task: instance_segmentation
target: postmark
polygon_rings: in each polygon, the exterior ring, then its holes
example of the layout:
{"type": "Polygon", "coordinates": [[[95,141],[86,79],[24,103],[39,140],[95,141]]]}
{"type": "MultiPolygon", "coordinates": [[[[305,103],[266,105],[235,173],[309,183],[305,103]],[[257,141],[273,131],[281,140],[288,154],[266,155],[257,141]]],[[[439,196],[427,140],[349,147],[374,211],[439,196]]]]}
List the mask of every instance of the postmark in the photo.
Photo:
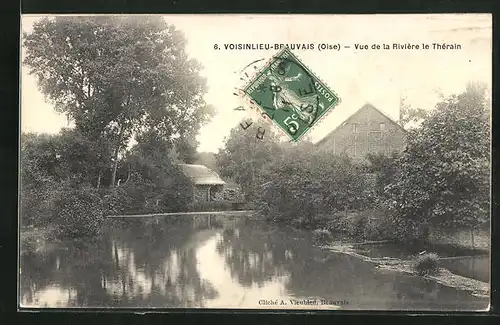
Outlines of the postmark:
{"type": "Polygon", "coordinates": [[[243,111],[248,112],[248,108],[252,108],[252,116],[242,121],[239,125],[242,130],[245,131],[251,126],[255,123],[258,123],[257,129],[255,135],[258,140],[263,140],[265,134],[267,129],[266,127],[267,121],[264,121],[265,116],[261,114],[255,112],[255,107],[248,107],[243,100],[244,93],[243,89],[248,82],[251,81],[251,76],[253,71],[258,71],[266,62],[264,58],[259,58],[261,59],[254,60],[238,71],[234,71],[239,75],[239,80],[242,84],[241,86],[235,87],[235,91],[233,94],[242,100],[241,105],[233,109],[236,111],[243,111]]]}
{"type": "Polygon", "coordinates": [[[252,105],[261,110],[263,116],[269,119],[289,136],[292,141],[297,141],[315,125],[320,118],[339,104],[339,97],[332,91],[299,60],[288,48],[284,48],[269,61],[242,90],[252,105]]]}

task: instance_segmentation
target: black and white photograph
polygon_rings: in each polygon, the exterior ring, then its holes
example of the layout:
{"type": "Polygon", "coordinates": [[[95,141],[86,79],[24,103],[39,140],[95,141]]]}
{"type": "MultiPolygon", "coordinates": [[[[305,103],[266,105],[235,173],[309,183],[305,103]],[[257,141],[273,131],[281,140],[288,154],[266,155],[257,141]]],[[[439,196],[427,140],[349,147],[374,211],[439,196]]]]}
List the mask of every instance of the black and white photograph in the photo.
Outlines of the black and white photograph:
{"type": "Polygon", "coordinates": [[[20,77],[18,310],[57,308],[164,310],[201,309],[379,311],[488,311],[490,306],[491,172],[492,14],[381,14],[359,15],[306,14],[95,14],[21,15],[20,77]]]}

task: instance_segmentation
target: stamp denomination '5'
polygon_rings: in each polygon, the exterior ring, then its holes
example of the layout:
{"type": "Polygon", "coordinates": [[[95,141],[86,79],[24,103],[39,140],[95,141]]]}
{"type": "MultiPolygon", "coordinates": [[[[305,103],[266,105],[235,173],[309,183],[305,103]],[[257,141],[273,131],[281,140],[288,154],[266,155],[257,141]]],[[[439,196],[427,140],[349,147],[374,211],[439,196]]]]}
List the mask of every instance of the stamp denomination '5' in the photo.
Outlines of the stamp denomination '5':
{"type": "Polygon", "coordinates": [[[314,75],[288,48],[285,48],[276,55],[266,65],[244,89],[245,94],[250,98],[251,103],[255,104],[263,111],[262,115],[268,117],[294,141],[298,140],[326,113],[339,104],[339,97],[314,75]]]}

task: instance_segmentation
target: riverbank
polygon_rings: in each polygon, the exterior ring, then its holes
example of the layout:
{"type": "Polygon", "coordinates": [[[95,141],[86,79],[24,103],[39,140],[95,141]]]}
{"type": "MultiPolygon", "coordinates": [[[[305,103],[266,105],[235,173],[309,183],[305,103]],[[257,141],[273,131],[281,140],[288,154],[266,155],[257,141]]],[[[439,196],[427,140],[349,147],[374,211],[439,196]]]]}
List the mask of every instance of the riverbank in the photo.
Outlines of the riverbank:
{"type": "Polygon", "coordinates": [[[242,216],[246,216],[254,218],[256,214],[254,210],[230,210],[226,211],[209,211],[187,212],[183,212],[161,213],[139,214],[114,215],[109,215],[105,218],[147,218],[156,217],[177,216],[199,216],[204,215],[208,216],[221,215],[228,215],[236,217],[242,216]]]}
{"type": "Polygon", "coordinates": [[[51,226],[41,227],[27,227],[20,230],[19,238],[20,248],[21,253],[26,251],[35,252],[39,252],[48,250],[52,247],[57,244],[58,241],[56,235],[57,228],[52,225],[51,226]]]}
{"type": "MultiPolygon", "coordinates": [[[[407,260],[389,257],[375,258],[360,254],[352,247],[354,245],[344,244],[342,245],[331,245],[319,246],[322,248],[333,252],[345,254],[356,257],[370,263],[374,264],[376,268],[403,273],[416,276],[420,276],[413,271],[412,266],[414,262],[411,260],[407,260]]],[[[489,297],[490,287],[488,283],[455,274],[446,269],[441,267],[437,275],[425,275],[424,278],[429,279],[446,286],[469,292],[474,296],[483,297],[489,297]]]]}

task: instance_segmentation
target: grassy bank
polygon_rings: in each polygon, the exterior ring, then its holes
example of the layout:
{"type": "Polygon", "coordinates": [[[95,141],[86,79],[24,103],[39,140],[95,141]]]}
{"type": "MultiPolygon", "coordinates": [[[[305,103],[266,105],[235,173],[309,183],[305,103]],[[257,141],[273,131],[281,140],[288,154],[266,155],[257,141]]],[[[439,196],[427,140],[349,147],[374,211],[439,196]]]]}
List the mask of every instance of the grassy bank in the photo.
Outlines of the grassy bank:
{"type": "Polygon", "coordinates": [[[20,249],[21,253],[28,252],[36,252],[45,250],[50,249],[50,246],[58,241],[57,236],[57,227],[52,225],[42,227],[26,227],[20,229],[20,249]]]}

